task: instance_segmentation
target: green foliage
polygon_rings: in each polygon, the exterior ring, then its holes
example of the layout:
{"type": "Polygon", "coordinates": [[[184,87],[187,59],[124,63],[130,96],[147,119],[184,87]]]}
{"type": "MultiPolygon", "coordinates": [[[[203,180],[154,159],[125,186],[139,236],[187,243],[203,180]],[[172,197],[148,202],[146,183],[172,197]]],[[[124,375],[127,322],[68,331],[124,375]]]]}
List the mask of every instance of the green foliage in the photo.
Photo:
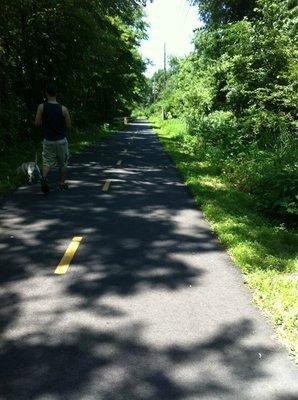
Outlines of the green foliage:
{"type": "Polygon", "coordinates": [[[0,145],[6,146],[17,140],[24,140],[28,137],[33,115],[39,102],[43,100],[45,84],[49,80],[56,79],[59,90],[59,99],[69,107],[74,122],[81,127],[94,122],[110,120],[115,116],[130,112],[134,102],[140,99],[144,82],[143,72],[146,67],[137,50],[140,40],[145,37],[146,26],[142,18],[143,14],[140,1],[118,0],[85,0],[78,2],[74,0],[53,1],[39,0],[2,0],[0,4],[0,145]]]}
{"type": "Polygon", "coordinates": [[[216,26],[230,22],[233,22],[252,15],[256,0],[190,0],[190,4],[198,4],[201,16],[203,20],[207,25],[216,26]]]}
{"type": "Polygon", "coordinates": [[[285,119],[271,112],[261,111],[237,119],[230,111],[216,111],[202,118],[196,125],[197,135],[196,153],[198,160],[207,160],[224,174],[226,178],[236,187],[256,197],[255,206],[269,213],[282,216],[294,216],[298,212],[296,199],[298,179],[295,162],[297,154],[291,146],[293,142],[292,133],[288,126],[285,119]]]}
{"type": "Polygon", "coordinates": [[[206,23],[205,27],[198,30],[194,38],[195,50],[192,54],[175,64],[165,87],[159,94],[158,101],[151,106],[149,111],[154,112],[163,105],[170,116],[182,118],[187,123],[189,134],[188,139],[196,137],[195,149],[198,160],[211,162],[215,169],[222,172],[228,181],[255,198],[254,206],[287,222],[297,216],[297,172],[295,162],[297,158],[296,134],[297,80],[297,53],[295,17],[298,7],[289,1],[279,0],[236,1],[232,0],[204,0],[197,2],[202,16],[206,23]]]}

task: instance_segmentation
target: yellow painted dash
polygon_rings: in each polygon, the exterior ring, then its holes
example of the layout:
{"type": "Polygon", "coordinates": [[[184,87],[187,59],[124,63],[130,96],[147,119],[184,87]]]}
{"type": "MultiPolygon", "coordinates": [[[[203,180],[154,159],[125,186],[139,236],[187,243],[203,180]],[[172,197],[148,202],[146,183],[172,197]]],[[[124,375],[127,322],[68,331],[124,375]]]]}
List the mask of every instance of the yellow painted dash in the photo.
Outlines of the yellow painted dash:
{"type": "Polygon", "coordinates": [[[80,237],[73,237],[72,241],[71,242],[66,250],[64,255],[55,270],[54,273],[59,275],[64,274],[66,273],[71,262],[79,246],[81,241],[84,238],[80,237]]]}
{"type": "Polygon", "coordinates": [[[117,163],[118,167],[119,166],[122,164],[122,160],[118,160],[117,163]]]}
{"type": "Polygon", "coordinates": [[[110,180],[106,180],[105,182],[102,190],[104,191],[108,191],[110,186],[110,182],[111,184],[110,180]]]}

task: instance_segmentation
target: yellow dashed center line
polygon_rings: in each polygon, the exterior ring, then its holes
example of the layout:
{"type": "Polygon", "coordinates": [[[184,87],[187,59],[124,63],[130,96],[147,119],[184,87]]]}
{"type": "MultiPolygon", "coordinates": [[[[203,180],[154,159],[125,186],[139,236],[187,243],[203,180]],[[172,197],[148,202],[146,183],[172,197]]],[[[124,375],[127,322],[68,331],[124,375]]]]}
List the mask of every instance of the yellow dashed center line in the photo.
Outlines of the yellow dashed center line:
{"type": "Polygon", "coordinates": [[[71,262],[79,246],[81,241],[84,238],[80,237],[73,237],[72,241],[71,242],[66,250],[64,255],[55,270],[54,273],[59,275],[64,274],[66,273],[71,262]]]}
{"type": "Polygon", "coordinates": [[[107,191],[109,190],[110,184],[111,183],[110,180],[106,180],[103,186],[102,190],[106,192],[107,191]]]}
{"type": "Polygon", "coordinates": [[[118,160],[117,163],[118,167],[119,166],[122,164],[122,160],[118,160]]]}

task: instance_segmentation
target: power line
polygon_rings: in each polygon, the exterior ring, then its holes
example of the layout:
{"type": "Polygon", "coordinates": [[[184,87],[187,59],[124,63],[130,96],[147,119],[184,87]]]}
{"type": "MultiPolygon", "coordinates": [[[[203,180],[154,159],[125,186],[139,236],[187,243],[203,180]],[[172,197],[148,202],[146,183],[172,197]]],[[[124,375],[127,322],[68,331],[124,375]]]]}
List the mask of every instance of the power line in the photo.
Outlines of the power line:
{"type": "MultiPolygon", "coordinates": [[[[183,20],[183,24],[182,24],[184,27],[185,22],[189,12],[189,6],[188,8],[184,8],[187,7],[187,0],[180,0],[180,2],[178,6],[177,12],[178,18],[181,12],[182,15],[184,15],[184,17],[182,16],[181,20],[183,20]]],[[[179,18],[178,19],[179,21],[179,18]]]]}
{"type": "Polygon", "coordinates": [[[180,3],[179,3],[177,12],[179,16],[180,10],[182,13],[183,7],[183,3],[184,5],[185,0],[180,0],[180,3]]]}
{"type": "Polygon", "coordinates": [[[183,22],[183,28],[187,20],[188,14],[189,16],[190,7],[189,5],[185,16],[183,22]]]}

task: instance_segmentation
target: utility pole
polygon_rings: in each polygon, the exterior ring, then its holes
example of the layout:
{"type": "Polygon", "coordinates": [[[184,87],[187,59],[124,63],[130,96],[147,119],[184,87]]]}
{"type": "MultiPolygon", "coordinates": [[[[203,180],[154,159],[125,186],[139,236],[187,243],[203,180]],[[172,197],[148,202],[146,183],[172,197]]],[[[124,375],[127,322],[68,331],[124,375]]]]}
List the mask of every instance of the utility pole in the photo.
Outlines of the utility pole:
{"type": "MultiPolygon", "coordinates": [[[[164,43],[164,91],[166,87],[167,68],[167,58],[166,47],[166,43],[164,43]]],[[[162,108],[162,119],[165,120],[166,118],[166,113],[163,105],[162,108]]]]}
{"type": "Polygon", "coordinates": [[[154,103],[156,100],[156,81],[154,76],[153,80],[152,91],[154,103]]]}
{"type": "Polygon", "coordinates": [[[164,43],[164,75],[165,83],[166,85],[166,81],[167,67],[167,58],[166,47],[166,43],[164,43]]]}

